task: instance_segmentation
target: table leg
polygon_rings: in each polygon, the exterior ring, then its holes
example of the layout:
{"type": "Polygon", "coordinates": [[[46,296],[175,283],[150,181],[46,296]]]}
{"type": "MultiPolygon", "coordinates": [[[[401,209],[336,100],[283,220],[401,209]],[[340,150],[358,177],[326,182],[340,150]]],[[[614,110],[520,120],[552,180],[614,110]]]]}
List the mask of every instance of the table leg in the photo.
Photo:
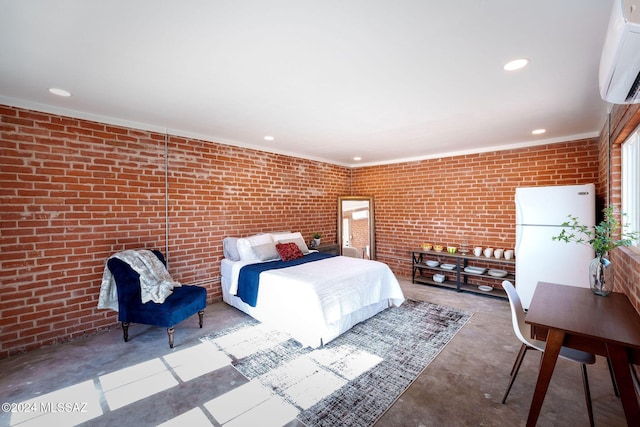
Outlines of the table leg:
{"type": "Polygon", "coordinates": [[[527,427],[533,427],[536,425],[545,396],[550,382],[565,335],[563,331],[553,329],[549,329],[539,373],[527,421],[527,427]]]}
{"type": "Polygon", "coordinates": [[[630,427],[640,425],[640,409],[631,374],[627,350],[622,346],[611,343],[607,343],[607,351],[612,367],[619,392],[627,423],[630,427]]]}

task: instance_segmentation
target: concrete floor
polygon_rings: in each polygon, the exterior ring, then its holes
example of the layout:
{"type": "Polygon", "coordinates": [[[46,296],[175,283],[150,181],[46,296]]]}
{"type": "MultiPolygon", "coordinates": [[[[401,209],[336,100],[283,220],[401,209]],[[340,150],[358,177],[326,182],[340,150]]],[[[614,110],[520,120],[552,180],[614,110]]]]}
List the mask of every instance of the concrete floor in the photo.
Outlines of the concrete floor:
{"type": "MultiPolygon", "coordinates": [[[[0,426],[101,425],[220,425],[226,421],[221,414],[230,408],[225,397],[234,394],[227,392],[247,388],[247,380],[224,360],[220,360],[199,341],[200,336],[244,320],[247,316],[222,302],[207,307],[204,329],[198,329],[196,315],[176,327],[174,350],[169,349],[165,329],[132,324],[129,343],[123,343],[121,328],[0,360],[0,401],[14,404],[15,413],[0,412],[0,426]],[[35,404],[20,404],[38,398],[35,404]]],[[[402,281],[406,298],[428,301],[473,312],[473,317],[378,422],[375,426],[514,426],[525,425],[537,373],[539,353],[529,351],[505,405],[500,403],[514,361],[520,345],[513,333],[508,301],[462,293],[402,281]]],[[[539,426],[587,426],[588,422],[579,367],[575,363],[559,360],[538,422],[539,426]]],[[[596,426],[626,426],[620,402],[614,395],[605,360],[599,357],[597,363],[588,367],[596,426]]],[[[271,416],[273,409],[268,408],[250,421],[234,425],[300,425],[298,421],[271,416]]]]}

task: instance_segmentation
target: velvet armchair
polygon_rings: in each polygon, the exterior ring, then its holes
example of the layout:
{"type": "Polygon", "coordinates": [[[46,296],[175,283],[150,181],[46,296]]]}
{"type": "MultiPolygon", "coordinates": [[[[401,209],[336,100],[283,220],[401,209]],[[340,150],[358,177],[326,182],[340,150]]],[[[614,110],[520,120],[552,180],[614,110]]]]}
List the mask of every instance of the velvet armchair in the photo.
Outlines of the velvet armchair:
{"type": "MultiPolygon", "coordinates": [[[[206,289],[202,287],[186,285],[175,287],[172,294],[167,297],[162,304],[151,301],[142,304],[140,282],[140,275],[132,269],[130,265],[117,258],[113,257],[108,260],[107,265],[113,276],[116,284],[118,297],[118,319],[122,324],[125,342],[128,341],[128,328],[130,323],[135,323],[166,327],[169,338],[169,347],[174,348],[174,337],[175,325],[198,312],[199,318],[199,325],[202,329],[204,311],[206,304],[206,289]]],[[[154,249],[152,251],[166,267],[166,260],[160,251],[154,249]]]]}

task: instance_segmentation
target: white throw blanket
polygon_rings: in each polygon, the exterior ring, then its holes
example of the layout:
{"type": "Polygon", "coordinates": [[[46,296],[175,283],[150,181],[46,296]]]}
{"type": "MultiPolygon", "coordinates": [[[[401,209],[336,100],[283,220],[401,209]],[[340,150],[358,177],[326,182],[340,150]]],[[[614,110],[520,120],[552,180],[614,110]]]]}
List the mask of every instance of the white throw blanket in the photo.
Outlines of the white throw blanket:
{"type": "MultiPolygon", "coordinates": [[[[168,296],[172,294],[173,288],[181,286],[181,284],[173,280],[164,265],[152,251],[148,250],[127,250],[114,254],[111,258],[117,258],[129,264],[140,276],[141,298],[143,303],[150,301],[158,303],[163,303],[168,296]]],[[[110,309],[118,311],[118,304],[117,287],[112,274],[107,265],[105,265],[101,286],[98,304],[98,309],[110,309]]]]}

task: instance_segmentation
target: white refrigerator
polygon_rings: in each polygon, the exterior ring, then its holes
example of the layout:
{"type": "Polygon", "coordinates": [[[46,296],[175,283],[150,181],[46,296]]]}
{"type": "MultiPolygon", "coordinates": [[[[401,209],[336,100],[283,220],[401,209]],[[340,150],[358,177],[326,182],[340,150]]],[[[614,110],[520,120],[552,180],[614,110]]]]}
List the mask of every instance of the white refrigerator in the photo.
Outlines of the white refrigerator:
{"type": "Polygon", "coordinates": [[[516,272],[516,287],[524,308],[528,309],[536,286],[539,281],[583,287],[589,287],[588,272],[588,264],[595,256],[593,249],[588,245],[551,240],[553,236],[557,236],[562,230],[561,224],[570,220],[569,215],[577,217],[579,223],[591,227],[595,227],[595,186],[591,184],[583,185],[517,188],[515,193],[516,213],[516,246],[515,250],[516,272]]]}

